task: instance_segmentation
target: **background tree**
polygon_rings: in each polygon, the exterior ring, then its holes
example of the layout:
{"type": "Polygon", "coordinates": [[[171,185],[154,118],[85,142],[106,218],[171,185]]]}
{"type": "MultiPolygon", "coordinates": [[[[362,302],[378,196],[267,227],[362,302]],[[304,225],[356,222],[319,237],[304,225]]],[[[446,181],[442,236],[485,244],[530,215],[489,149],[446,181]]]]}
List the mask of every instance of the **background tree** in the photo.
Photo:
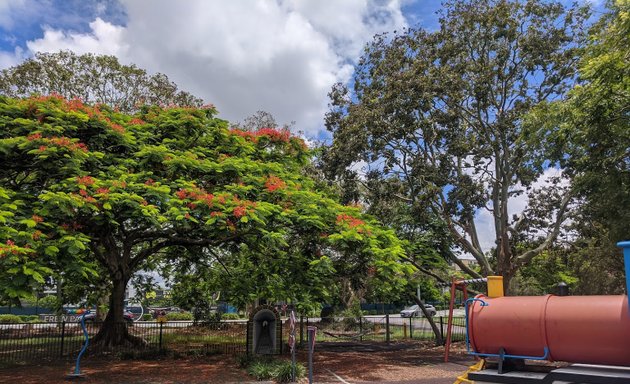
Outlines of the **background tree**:
{"type": "MultiPolygon", "coordinates": [[[[353,162],[363,161],[371,166],[376,180],[396,178],[403,184],[398,197],[417,212],[422,212],[448,235],[453,250],[446,255],[457,264],[457,252],[471,254],[480,263],[482,275],[503,274],[506,286],[519,268],[552,244],[560,231],[571,196],[564,192],[561,183],[546,189],[545,198],[529,199],[529,204],[521,215],[514,217],[510,207],[516,197],[523,196],[542,175],[546,164],[539,144],[525,140],[522,123],[523,115],[540,102],[562,96],[573,80],[579,53],[577,47],[588,11],[584,8],[565,8],[558,2],[494,0],[457,0],[444,2],[439,31],[410,30],[392,37],[380,34],[368,45],[357,67],[352,91],[339,83],[330,91],[331,109],[326,118],[327,127],[333,134],[334,140],[325,157],[329,174],[342,175],[353,162]],[[482,248],[476,220],[483,210],[492,217],[495,242],[491,254],[482,248]],[[534,248],[517,249],[517,244],[524,239],[538,239],[534,248]]],[[[472,276],[481,275],[460,263],[459,267],[472,276]]]]}
{"type": "MultiPolygon", "coordinates": [[[[397,263],[404,250],[392,231],[384,230],[371,218],[362,216],[356,208],[342,206],[316,188],[315,183],[300,172],[310,159],[303,142],[284,131],[265,129],[255,132],[228,129],[226,121],[216,118],[214,109],[144,107],[134,116],[119,113],[105,106],[88,106],[77,100],[66,100],[57,95],[19,100],[0,97],[0,120],[3,126],[0,141],[0,183],[12,200],[23,202],[7,208],[2,216],[9,217],[14,210],[29,221],[8,222],[9,232],[15,234],[7,245],[30,257],[18,263],[49,266],[60,260],[81,267],[84,275],[90,266],[98,265],[106,274],[110,289],[109,311],[95,341],[105,346],[141,342],[129,334],[123,324],[123,302],[126,287],[132,275],[159,258],[176,259],[192,256],[198,251],[213,258],[216,264],[246,266],[232,269],[233,281],[251,285],[250,295],[267,294],[296,299],[334,283],[333,275],[355,276],[372,270],[385,283],[394,285],[401,280],[406,268],[397,263]],[[18,232],[24,226],[40,232],[36,236],[18,232]],[[34,251],[31,243],[34,237],[42,244],[34,251]]],[[[357,289],[363,283],[356,277],[357,289]]]]}
{"type": "Polygon", "coordinates": [[[528,116],[527,124],[532,133],[530,140],[545,143],[546,152],[550,159],[559,163],[572,179],[572,188],[580,203],[579,212],[572,219],[572,230],[573,240],[565,248],[572,271],[579,280],[575,287],[575,292],[590,294],[612,294],[621,293],[623,288],[623,269],[621,252],[615,243],[630,238],[628,227],[630,213],[624,208],[630,205],[630,101],[630,2],[626,0],[608,2],[609,10],[590,30],[590,37],[580,61],[578,81],[565,99],[541,104],[528,116]]]}
{"type": "Polygon", "coordinates": [[[56,53],[39,53],[20,64],[0,71],[0,94],[12,97],[27,97],[34,94],[41,95],[59,94],[67,99],[77,98],[89,104],[103,103],[124,112],[134,112],[141,105],[160,105],[201,106],[203,101],[187,92],[182,91],[162,73],[151,75],[134,65],[121,65],[115,56],[87,54],[78,55],[70,51],[61,51],[56,53]]]}
{"type": "Polygon", "coordinates": [[[234,128],[236,128],[248,131],[257,131],[264,128],[272,128],[276,129],[280,128],[284,130],[289,130],[295,125],[295,121],[288,123],[284,123],[281,128],[272,114],[266,111],[259,110],[252,115],[247,117],[241,122],[233,124],[234,128]]]}

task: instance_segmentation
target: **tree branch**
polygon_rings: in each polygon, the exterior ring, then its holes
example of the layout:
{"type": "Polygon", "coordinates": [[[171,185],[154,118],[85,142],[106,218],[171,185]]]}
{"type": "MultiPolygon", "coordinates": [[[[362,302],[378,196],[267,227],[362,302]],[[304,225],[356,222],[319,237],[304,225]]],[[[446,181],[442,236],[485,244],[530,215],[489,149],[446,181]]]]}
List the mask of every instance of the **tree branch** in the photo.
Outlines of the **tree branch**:
{"type": "Polygon", "coordinates": [[[517,257],[517,261],[521,264],[528,263],[531,259],[550,246],[552,242],[556,239],[560,231],[561,226],[564,221],[567,208],[569,203],[573,197],[571,193],[567,193],[563,198],[552,230],[542,244],[535,248],[525,252],[517,257]]]}

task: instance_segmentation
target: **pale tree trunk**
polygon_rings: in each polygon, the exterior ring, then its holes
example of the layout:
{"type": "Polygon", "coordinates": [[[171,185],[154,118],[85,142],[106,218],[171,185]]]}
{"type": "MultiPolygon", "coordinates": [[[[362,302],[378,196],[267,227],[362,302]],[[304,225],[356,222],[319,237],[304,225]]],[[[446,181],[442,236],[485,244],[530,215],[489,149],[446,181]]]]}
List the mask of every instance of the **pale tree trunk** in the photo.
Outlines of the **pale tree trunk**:
{"type": "Polygon", "coordinates": [[[432,316],[428,312],[426,309],[423,301],[415,295],[411,295],[415,303],[419,306],[430,325],[435,335],[436,339],[436,345],[440,346],[443,345],[443,341],[441,332],[435,323],[432,316]]]}

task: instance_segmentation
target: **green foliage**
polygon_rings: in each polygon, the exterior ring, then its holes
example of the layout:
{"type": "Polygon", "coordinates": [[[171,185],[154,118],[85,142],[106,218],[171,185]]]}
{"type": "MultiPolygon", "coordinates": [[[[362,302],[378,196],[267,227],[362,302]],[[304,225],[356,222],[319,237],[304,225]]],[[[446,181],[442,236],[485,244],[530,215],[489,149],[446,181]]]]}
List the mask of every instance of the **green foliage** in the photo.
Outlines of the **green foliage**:
{"type": "Polygon", "coordinates": [[[259,360],[251,363],[247,368],[248,374],[260,381],[263,380],[267,380],[272,378],[275,367],[275,363],[271,361],[265,361],[259,360]]]}
{"type": "Polygon", "coordinates": [[[238,313],[225,313],[221,315],[221,319],[224,320],[236,320],[240,319],[240,317],[238,313]]]}
{"type": "Polygon", "coordinates": [[[148,104],[190,106],[202,106],[202,100],[186,92],[179,91],[176,85],[163,74],[148,75],[145,70],[138,68],[134,65],[121,65],[115,56],[87,54],[78,55],[70,51],[61,51],[56,53],[38,53],[17,66],[2,70],[0,74],[0,94],[15,97],[27,97],[33,94],[45,95],[58,94],[67,99],[81,98],[84,102],[105,104],[125,112],[135,111],[141,105],[148,104]]]}
{"type": "Polygon", "coordinates": [[[540,105],[529,117],[529,125],[532,132],[531,139],[546,143],[547,154],[560,164],[573,179],[574,190],[584,198],[584,209],[592,220],[605,224],[613,242],[627,240],[630,211],[622,208],[630,205],[630,164],[628,160],[628,143],[630,139],[630,117],[628,113],[628,101],[630,97],[630,9],[629,0],[609,1],[610,10],[592,28],[589,40],[579,66],[579,81],[565,100],[540,105]]]}
{"type": "Polygon", "coordinates": [[[20,319],[24,322],[39,322],[39,316],[37,315],[19,315],[20,319]]]}
{"type": "MultiPolygon", "coordinates": [[[[291,361],[283,360],[277,363],[273,377],[277,382],[282,383],[287,383],[292,382],[293,374],[293,367],[291,361]]],[[[296,363],[295,370],[295,375],[296,381],[306,376],[306,368],[301,363],[296,363]]]]}
{"type": "Polygon", "coordinates": [[[93,106],[52,95],[19,100],[0,97],[0,122],[5,128],[0,135],[0,188],[0,216],[5,219],[0,234],[0,297],[15,298],[25,296],[43,284],[43,276],[55,272],[78,293],[90,285],[111,290],[107,321],[122,321],[123,293],[134,271],[162,265],[183,283],[189,274],[189,292],[205,297],[220,291],[240,308],[258,297],[287,300],[307,306],[330,296],[343,278],[357,292],[367,284],[383,284],[383,290],[396,291],[404,282],[409,268],[398,263],[405,250],[393,231],[383,229],[376,220],[363,214],[356,207],[344,206],[316,188],[316,183],[302,173],[310,158],[303,141],[282,130],[264,129],[254,132],[229,129],[226,121],[216,118],[214,109],[144,107],[134,116],[123,114],[105,106],[93,106]]]}
{"type": "MultiPolygon", "coordinates": [[[[326,118],[326,126],[335,136],[332,145],[323,152],[322,159],[329,177],[349,183],[358,179],[348,168],[360,160],[366,162],[370,170],[367,175],[368,200],[377,215],[394,223],[400,236],[419,246],[406,252],[417,269],[427,271],[440,258],[458,262],[455,249],[471,254],[479,263],[482,274],[498,273],[508,281],[520,266],[529,263],[533,257],[552,244],[566,219],[566,211],[571,195],[563,192],[561,182],[543,191],[533,190],[533,183],[542,175],[546,165],[540,142],[528,141],[522,119],[536,103],[561,97],[572,82],[588,9],[576,7],[567,9],[559,2],[503,0],[452,0],[444,3],[439,30],[433,31],[411,29],[394,36],[378,35],[367,47],[357,66],[353,89],[337,84],[330,93],[331,109],[326,118]],[[482,248],[475,219],[481,209],[491,213],[496,245],[489,256],[482,248]],[[532,195],[521,218],[510,215],[513,198],[528,192],[532,195]],[[537,246],[515,255],[515,246],[523,237],[536,242],[537,246]]],[[[461,269],[474,277],[480,274],[460,263],[461,269]]]]}
{"type": "MultiPolygon", "coordinates": [[[[286,383],[291,382],[292,376],[292,362],[285,360],[258,359],[256,360],[250,361],[247,367],[247,373],[259,380],[264,380],[273,379],[277,382],[282,383],[286,383]]],[[[299,379],[305,376],[306,370],[302,364],[296,363],[296,379],[299,379]]]]}
{"type": "Polygon", "coordinates": [[[143,314],[141,320],[144,321],[149,321],[153,320],[153,316],[150,314],[143,314]]]}
{"type": "Polygon", "coordinates": [[[7,314],[0,314],[0,323],[22,323],[23,321],[21,317],[17,315],[7,314]]]}
{"type": "Polygon", "coordinates": [[[193,320],[193,316],[192,313],[186,312],[171,312],[166,314],[166,316],[167,320],[172,321],[189,321],[193,320]]]}
{"type": "Polygon", "coordinates": [[[514,289],[511,291],[516,295],[532,295],[532,296],[557,293],[557,284],[564,281],[572,292],[580,280],[573,275],[568,263],[567,255],[560,252],[546,251],[534,258],[531,264],[520,269],[518,274],[513,283],[514,289]]]}

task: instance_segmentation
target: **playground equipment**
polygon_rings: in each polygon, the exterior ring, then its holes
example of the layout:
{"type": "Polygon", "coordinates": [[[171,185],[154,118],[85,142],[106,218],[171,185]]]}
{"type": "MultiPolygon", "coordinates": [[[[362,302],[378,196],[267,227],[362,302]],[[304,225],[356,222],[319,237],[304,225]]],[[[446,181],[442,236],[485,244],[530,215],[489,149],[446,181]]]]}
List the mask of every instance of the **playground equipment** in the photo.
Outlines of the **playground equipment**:
{"type": "Polygon", "coordinates": [[[84,344],[77,357],[75,365],[75,370],[67,376],[70,379],[74,379],[83,378],[85,375],[81,373],[80,366],[80,360],[82,356],[85,352],[89,344],[89,336],[85,324],[85,319],[86,315],[90,314],[90,310],[79,309],[74,310],[70,310],[70,314],[81,315],[81,325],[84,335],[84,344]]]}
{"type": "MultiPolygon", "coordinates": [[[[458,383],[572,383],[600,383],[613,384],[630,383],[630,312],[628,296],[541,296],[503,297],[501,277],[488,277],[488,296],[481,294],[466,300],[466,342],[468,353],[482,359],[481,364],[458,378],[458,383]],[[540,360],[536,364],[531,360],[540,360]]],[[[630,240],[618,244],[624,251],[627,285],[630,292],[630,240]]]]}

